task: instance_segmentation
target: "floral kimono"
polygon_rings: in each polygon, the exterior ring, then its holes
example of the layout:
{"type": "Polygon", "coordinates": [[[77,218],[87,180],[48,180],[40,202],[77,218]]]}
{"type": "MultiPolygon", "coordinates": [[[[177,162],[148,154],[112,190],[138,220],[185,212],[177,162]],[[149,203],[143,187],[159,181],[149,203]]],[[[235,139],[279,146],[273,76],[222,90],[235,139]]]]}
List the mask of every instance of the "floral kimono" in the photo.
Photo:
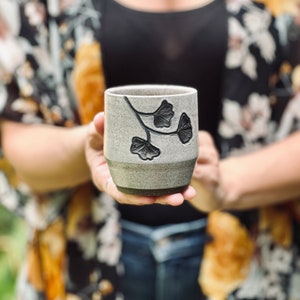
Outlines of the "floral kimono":
{"type": "MultiPolygon", "coordinates": [[[[93,33],[100,28],[100,13],[95,10],[90,1],[71,1],[71,6],[65,1],[51,1],[47,10],[45,1],[1,1],[0,5],[2,32],[0,36],[0,108],[3,118],[26,123],[45,123],[50,125],[70,127],[90,122],[96,112],[103,110],[103,101],[104,81],[101,67],[99,43],[93,40],[93,33]],[[73,16],[79,16],[78,21],[74,21],[73,16]],[[85,32],[84,37],[80,38],[80,32],[85,32]],[[77,50],[75,55],[74,50],[75,42],[77,50]],[[90,100],[93,105],[86,106],[90,100]],[[70,88],[74,84],[78,89],[70,88]],[[79,113],[75,106],[79,105],[79,113]],[[81,103],[76,104],[75,98],[81,103]]],[[[29,230],[25,261],[20,272],[17,288],[17,299],[43,300],[78,299],[123,299],[117,283],[122,270],[119,260],[121,245],[119,237],[119,215],[114,205],[114,201],[104,194],[100,194],[90,182],[77,187],[48,194],[30,193],[28,187],[18,180],[10,166],[2,155],[0,163],[1,203],[10,210],[15,212],[26,220],[29,226],[29,230]]]]}
{"type": "MultiPolygon", "coordinates": [[[[237,155],[257,149],[269,143],[280,140],[300,127],[300,3],[296,1],[257,1],[267,3],[267,10],[259,3],[246,0],[228,1],[229,14],[229,45],[225,65],[222,118],[219,125],[219,132],[223,157],[237,155]],[[268,71],[271,76],[265,76],[267,68],[272,68],[268,71]],[[235,83],[240,89],[231,88],[235,83]],[[276,18],[272,19],[271,11],[276,18]]],[[[209,215],[207,231],[212,241],[206,245],[199,275],[199,282],[204,292],[210,299],[223,300],[261,299],[278,300],[291,300],[300,299],[300,248],[299,238],[300,220],[300,201],[296,199],[288,199],[282,204],[264,207],[258,210],[239,212],[225,212],[215,211],[209,215]]]]}
{"type": "MultiPolygon", "coordinates": [[[[97,111],[103,110],[103,93],[106,88],[101,56],[101,0],[1,0],[0,7],[0,114],[2,118],[28,124],[41,123],[57,126],[71,127],[90,122],[97,111]]],[[[26,186],[16,178],[3,157],[0,164],[1,203],[25,218],[30,228],[25,259],[19,278],[17,299],[56,299],[124,299],[118,288],[118,278],[123,273],[119,261],[121,246],[119,235],[118,213],[113,200],[95,190],[91,183],[74,188],[47,194],[32,194],[26,186]]],[[[285,13],[276,1],[276,20],[269,9],[262,4],[248,0],[226,0],[228,15],[228,46],[225,64],[222,100],[223,108],[219,128],[219,134],[222,156],[234,155],[259,148],[266,144],[282,138],[299,128],[300,106],[299,61],[291,59],[292,49],[286,46],[296,44],[299,30],[294,24],[292,15],[285,13]]],[[[207,229],[212,238],[205,248],[203,263],[200,268],[199,283],[210,299],[300,299],[300,270],[297,238],[299,227],[298,202],[291,199],[289,203],[241,213],[225,212],[215,212],[209,215],[207,229]]]]}

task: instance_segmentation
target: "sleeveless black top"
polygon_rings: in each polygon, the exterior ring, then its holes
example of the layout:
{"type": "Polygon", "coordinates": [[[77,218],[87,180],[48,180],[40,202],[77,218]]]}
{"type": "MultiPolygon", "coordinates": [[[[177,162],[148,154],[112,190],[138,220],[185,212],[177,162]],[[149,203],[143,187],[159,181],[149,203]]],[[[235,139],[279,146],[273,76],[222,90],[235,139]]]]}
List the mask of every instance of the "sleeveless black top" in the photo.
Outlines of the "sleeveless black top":
{"type": "MultiPolygon", "coordinates": [[[[105,0],[101,34],[102,53],[103,64],[107,87],[129,84],[138,84],[153,83],[186,85],[196,88],[198,92],[199,124],[199,129],[207,130],[214,136],[216,136],[221,107],[221,97],[220,99],[222,76],[225,56],[227,45],[227,13],[224,0],[216,0],[205,6],[195,9],[181,12],[159,13],[137,11],[123,6],[117,2],[110,0],[105,0]]],[[[187,202],[178,207],[158,205],[145,206],[119,205],[120,211],[123,218],[132,221],[153,226],[194,220],[205,216],[187,202]]]]}

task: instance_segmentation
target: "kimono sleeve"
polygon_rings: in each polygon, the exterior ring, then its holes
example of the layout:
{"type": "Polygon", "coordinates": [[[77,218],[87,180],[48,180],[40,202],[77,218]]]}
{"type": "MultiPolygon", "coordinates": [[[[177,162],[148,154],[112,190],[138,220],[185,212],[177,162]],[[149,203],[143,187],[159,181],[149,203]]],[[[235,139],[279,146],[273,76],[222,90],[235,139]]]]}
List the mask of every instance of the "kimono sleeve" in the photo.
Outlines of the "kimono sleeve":
{"type": "Polygon", "coordinates": [[[53,53],[57,54],[60,50],[59,45],[55,48],[49,44],[49,21],[47,12],[47,8],[42,1],[25,1],[21,4],[17,1],[1,1],[0,8],[0,114],[1,118],[24,123],[44,123],[62,126],[66,126],[73,122],[74,115],[70,110],[68,98],[69,96],[62,82],[58,80],[58,72],[61,72],[53,64],[53,53]]]}

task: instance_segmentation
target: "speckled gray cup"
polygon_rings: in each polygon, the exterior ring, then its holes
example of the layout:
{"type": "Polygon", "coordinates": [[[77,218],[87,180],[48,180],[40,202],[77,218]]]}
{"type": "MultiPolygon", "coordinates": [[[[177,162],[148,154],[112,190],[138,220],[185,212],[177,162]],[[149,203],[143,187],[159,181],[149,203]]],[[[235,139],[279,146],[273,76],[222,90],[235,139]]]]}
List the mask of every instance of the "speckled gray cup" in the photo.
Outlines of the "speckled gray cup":
{"type": "Polygon", "coordinates": [[[189,185],[198,153],[198,144],[197,140],[198,124],[197,92],[194,88],[174,85],[130,85],[110,88],[105,91],[105,113],[104,154],[108,164],[112,178],[118,189],[124,193],[140,195],[155,196],[164,195],[183,191],[189,185]]]}

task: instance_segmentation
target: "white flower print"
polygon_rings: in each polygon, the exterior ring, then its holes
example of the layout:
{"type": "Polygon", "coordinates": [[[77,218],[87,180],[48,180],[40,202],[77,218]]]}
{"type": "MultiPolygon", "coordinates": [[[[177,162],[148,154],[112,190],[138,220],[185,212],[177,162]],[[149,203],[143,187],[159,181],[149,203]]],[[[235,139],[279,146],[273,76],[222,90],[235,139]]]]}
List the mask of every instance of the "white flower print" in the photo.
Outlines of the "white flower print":
{"type": "Polygon", "coordinates": [[[8,35],[4,38],[0,39],[0,47],[2,50],[0,51],[0,75],[3,71],[4,73],[12,74],[21,63],[25,61],[25,56],[20,47],[20,46],[15,38],[11,35],[8,35]],[[3,70],[2,72],[1,70],[2,68],[3,70]]]}
{"type": "Polygon", "coordinates": [[[257,243],[260,248],[261,258],[260,257],[262,269],[266,272],[262,281],[262,285],[263,289],[261,295],[259,296],[263,296],[263,299],[268,299],[281,300],[286,299],[285,294],[280,284],[277,284],[282,280],[280,276],[290,274],[292,271],[292,266],[294,259],[294,253],[293,249],[289,248],[285,248],[274,244],[270,235],[268,232],[262,232],[258,237],[257,243]]]}
{"type": "Polygon", "coordinates": [[[250,0],[227,0],[227,7],[229,11],[233,12],[237,12],[242,8],[240,7],[245,6],[251,4],[252,1],[250,0]]]}
{"type": "Polygon", "coordinates": [[[9,184],[7,180],[7,178],[1,171],[0,173],[0,202],[3,206],[12,211],[16,210],[18,203],[18,196],[15,190],[9,184]]]}
{"type": "Polygon", "coordinates": [[[45,74],[53,74],[54,72],[54,67],[51,61],[51,58],[47,52],[43,48],[39,47],[34,47],[31,52],[34,56],[38,63],[39,63],[45,74]]]}
{"type": "Polygon", "coordinates": [[[246,36],[246,32],[239,22],[234,18],[229,18],[228,22],[229,26],[229,30],[231,31],[229,43],[229,47],[226,59],[226,65],[230,68],[235,68],[241,65],[242,63],[243,58],[243,54],[246,50],[243,46],[243,42],[242,42],[246,36]]]}
{"type": "Polygon", "coordinates": [[[99,197],[92,202],[92,215],[93,219],[96,223],[100,223],[104,221],[107,217],[108,215],[112,216],[117,219],[119,218],[119,213],[117,209],[116,210],[115,200],[111,198],[112,197],[105,193],[101,193],[99,197]]]}
{"type": "MultiPolygon", "coordinates": [[[[78,0],[61,0],[60,2],[61,10],[64,11],[69,7],[72,5],[76,4],[77,3],[81,4],[80,3],[78,0]]],[[[50,2],[52,1],[47,1],[50,2]]]]}
{"type": "Polygon", "coordinates": [[[43,21],[46,15],[45,9],[44,5],[34,1],[30,1],[27,3],[25,3],[25,13],[28,18],[31,25],[37,26],[41,24],[42,24],[43,21]]]}
{"type": "MultiPolygon", "coordinates": [[[[3,84],[0,83],[0,113],[2,112],[6,104],[7,99],[8,95],[7,96],[7,91],[3,84]]],[[[0,76],[1,78],[1,74],[0,72],[0,76]]]]}
{"type": "Polygon", "coordinates": [[[231,138],[238,134],[242,134],[243,130],[242,126],[241,125],[241,119],[242,111],[240,105],[236,101],[232,101],[232,100],[227,99],[224,101],[223,108],[223,114],[224,120],[221,122],[220,127],[220,132],[223,137],[227,138],[231,138]]]}
{"type": "Polygon", "coordinates": [[[270,255],[271,262],[269,267],[272,271],[281,273],[288,274],[293,271],[292,270],[292,264],[293,260],[292,251],[289,250],[282,247],[275,247],[270,255]]]}
{"type": "Polygon", "coordinates": [[[294,271],[293,274],[291,276],[290,293],[290,298],[293,299],[297,299],[297,296],[299,299],[300,291],[300,274],[298,269],[295,273],[294,271]]]}
{"type": "Polygon", "coordinates": [[[50,15],[54,17],[58,16],[58,15],[60,11],[60,5],[59,0],[47,0],[48,10],[50,15]]]}
{"type": "Polygon", "coordinates": [[[254,43],[256,43],[259,48],[260,52],[262,56],[267,62],[271,62],[274,60],[276,47],[275,41],[268,30],[271,22],[271,15],[266,11],[259,11],[257,10],[250,13],[246,13],[244,17],[244,22],[248,31],[252,34],[252,38],[254,43]]]}
{"type": "Polygon", "coordinates": [[[282,290],[282,286],[279,284],[280,280],[280,276],[277,274],[276,274],[273,273],[265,275],[263,282],[264,294],[264,299],[281,300],[285,300],[286,298],[284,291],[282,290]]]}
{"type": "Polygon", "coordinates": [[[20,268],[18,279],[16,284],[16,288],[18,295],[16,296],[16,300],[28,299],[37,300],[39,296],[34,288],[31,284],[28,284],[27,275],[29,271],[29,269],[33,267],[27,262],[25,262],[20,268]]]}
{"type": "Polygon", "coordinates": [[[28,114],[36,114],[38,110],[38,106],[37,103],[29,99],[19,98],[17,99],[16,99],[12,106],[13,111],[15,111],[28,114]]]}
{"type": "Polygon", "coordinates": [[[257,65],[255,58],[248,52],[245,56],[242,63],[241,67],[242,71],[252,79],[256,79],[257,77],[256,67],[257,65]]]}
{"type": "Polygon", "coordinates": [[[83,258],[88,260],[89,259],[94,257],[96,253],[97,249],[96,235],[95,231],[87,231],[78,235],[77,235],[75,239],[79,246],[82,252],[83,256],[83,258]]]}
{"type": "Polygon", "coordinates": [[[47,227],[48,223],[45,214],[47,214],[47,205],[39,205],[37,201],[34,199],[29,199],[31,200],[26,203],[26,205],[24,209],[24,215],[29,225],[33,228],[44,229],[47,227]]]}
{"type": "Polygon", "coordinates": [[[278,130],[276,134],[276,140],[282,139],[286,136],[293,130],[293,126],[297,127],[295,128],[300,128],[300,92],[296,93],[292,100],[289,103],[284,112],[280,122],[278,130]]]}
{"type": "Polygon", "coordinates": [[[266,96],[261,96],[256,93],[252,93],[249,98],[249,105],[245,108],[244,113],[246,117],[246,122],[249,121],[250,126],[248,131],[247,127],[243,127],[247,130],[246,132],[247,140],[252,141],[257,139],[263,137],[267,136],[268,132],[268,125],[270,118],[271,114],[271,110],[269,104],[269,98],[266,96]]]}
{"type": "Polygon", "coordinates": [[[13,16],[18,16],[19,14],[18,10],[18,6],[15,1],[7,0],[1,0],[0,3],[0,18],[3,18],[4,22],[7,24],[10,31],[12,35],[18,35],[20,27],[20,18],[18,17],[10,17],[13,16]]]}
{"type": "Polygon", "coordinates": [[[271,16],[268,12],[257,10],[251,10],[251,12],[246,12],[243,18],[245,28],[236,18],[229,18],[228,22],[230,34],[229,47],[226,59],[226,66],[229,68],[241,68],[242,72],[253,80],[257,78],[257,63],[255,57],[250,51],[252,45],[257,46],[262,57],[266,62],[271,63],[275,57],[275,50],[276,46],[273,38],[268,30],[271,22],[271,16]]]}
{"type": "Polygon", "coordinates": [[[231,69],[241,67],[243,73],[252,79],[254,79],[257,77],[256,68],[257,64],[255,59],[249,51],[249,41],[247,37],[247,33],[243,26],[239,23],[237,19],[229,18],[229,21],[228,21],[230,33],[229,46],[225,62],[227,67],[231,69]]]}
{"type": "Polygon", "coordinates": [[[260,267],[258,262],[254,259],[251,263],[250,271],[248,275],[248,276],[239,289],[236,295],[237,299],[254,299],[261,295],[262,295],[262,291],[263,273],[260,267]]]}
{"type": "MultiPolygon", "coordinates": [[[[51,200],[47,198],[42,199],[38,199],[34,197],[30,197],[26,203],[23,212],[24,216],[30,227],[42,230],[47,228],[47,226],[57,217],[57,213],[65,203],[67,199],[65,197],[64,193],[59,194],[55,194],[51,200]]],[[[25,185],[23,188],[29,191],[27,186],[25,185]]]]}
{"type": "Polygon", "coordinates": [[[92,214],[93,220],[97,223],[106,222],[97,234],[97,240],[100,245],[98,248],[97,256],[100,262],[105,262],[109,265],[117,265],[121,251],[121,243],[119,235],[120,234],[119,217],[119,213],[115,206],[115,200],[105,193],[101,193],[99,198],[94,200],[92,204],[93,205],[92,214]]]}
{"type": "Polygon", "coordinates": [[[238,102],[227,99],[224,102],[223,112],[223,116],[224,120],[220,123],[220,133],[226,138],[231,138],[238,134],[242,136],[246,143],[251,143],[255,142],[259,138],[264,138],[268,133],[268,125],[271,112],[270,110],[268,96],[261,96],[256,93],[250,95],[247,106],[241,107],[238,102]]]}
{"type": "Polygon", "coordinates": [[[98,252],[98,257],[99,261],[105,262],[109,265],[116,265],[119,261],[119,259],[121,251],[121,242],[119,238],[120,227],[119,226],[118,220],[117,220],[111,216],[106,222],[104,226],[100,231],[98,235],[100,242],[101,247],[99,247],[98,252]]]}

